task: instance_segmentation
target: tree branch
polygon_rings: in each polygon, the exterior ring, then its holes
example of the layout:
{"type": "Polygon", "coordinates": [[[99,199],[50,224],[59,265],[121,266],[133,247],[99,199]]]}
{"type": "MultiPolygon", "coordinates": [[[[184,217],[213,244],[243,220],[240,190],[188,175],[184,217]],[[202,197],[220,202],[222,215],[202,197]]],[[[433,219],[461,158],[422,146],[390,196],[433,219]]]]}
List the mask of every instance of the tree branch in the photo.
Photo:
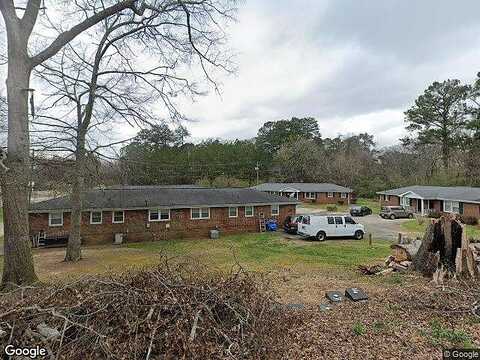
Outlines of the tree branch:
{"type": "MultiPolygon", "coordinates": [[[[36,66],[55,55],[60,49],[84,31],[100,22],[104,19],[110,16],[129,8],[133,10],[136,0],[124,0],[97,13],[86,19],[69,30],[62,33],[44,50],[32,57],[32,67],[36,66]]],[[[134,11],[138,12],[138,9],[134,11]]]]}

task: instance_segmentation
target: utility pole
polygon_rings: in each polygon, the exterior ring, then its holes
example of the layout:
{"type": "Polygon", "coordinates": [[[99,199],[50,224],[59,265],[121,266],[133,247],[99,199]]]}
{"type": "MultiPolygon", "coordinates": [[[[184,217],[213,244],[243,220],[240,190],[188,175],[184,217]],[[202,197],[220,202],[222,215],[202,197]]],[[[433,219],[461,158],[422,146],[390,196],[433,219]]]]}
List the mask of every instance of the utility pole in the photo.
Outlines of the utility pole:
{"type": "Polygon", "coordinates": [[[259,183],[259,164],[257,160],[255,168],[256,174],[256,185],[260,184],[259,183]]]}

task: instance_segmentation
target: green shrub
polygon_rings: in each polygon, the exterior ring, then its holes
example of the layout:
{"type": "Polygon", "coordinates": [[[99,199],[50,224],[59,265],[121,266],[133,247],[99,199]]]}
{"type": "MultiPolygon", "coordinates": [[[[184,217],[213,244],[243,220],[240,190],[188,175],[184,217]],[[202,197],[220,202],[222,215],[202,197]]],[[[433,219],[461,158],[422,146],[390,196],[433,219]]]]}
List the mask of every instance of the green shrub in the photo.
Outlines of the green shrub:
{"type": "Polygon", "coordinates": [[[327,208],[326,206],[327,211],[332,212],[336,212],[338,208],[337,207],[336,205],[327,205],[327,208]]]}
{"type": "Polygon", "coordinates": [[[470,225],[478,225],[479,222],[477,218],[473,216],[464,215],[460,215],[460,220],[463,224],[470,225]]]}

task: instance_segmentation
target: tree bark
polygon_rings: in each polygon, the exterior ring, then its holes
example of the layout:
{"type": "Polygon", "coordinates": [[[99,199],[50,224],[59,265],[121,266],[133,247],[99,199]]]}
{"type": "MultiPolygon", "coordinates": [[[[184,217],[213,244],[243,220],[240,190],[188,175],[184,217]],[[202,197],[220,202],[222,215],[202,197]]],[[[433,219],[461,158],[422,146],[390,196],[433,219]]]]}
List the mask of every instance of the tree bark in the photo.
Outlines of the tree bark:
{"type": "Polygon", "coordinates": [[[449,168],[450,152],[450,146],[448,142],[450,140],[447,138],[445,138],[442,143],[442,162],[445,170],[449,168]]]}
{"type": "Polygon", "coordinates": [[[81,234],[82,216],[83,202],[84,186],[85,156],[85,135],[80,132],[77,141],[77,146],[76,157],[71,194],[71,203],[72,207],[71,216],[71,226],[67,248],[65,257],[65,261],[70,261],[74,262],[82,259],[81,251],[81,234]]]}
{"type": "Polygon", "coordinates": [[[30,81],[31,67],[27,52],[27,36],[18,26],[8,29],[8,54],[9,60],[7,84],[8,114],[8,164],[9,170],[3,175],[1,180],[4,211],[4,228],[5,232],[4,247],[4,263],[2,279],[2,287],[7,287],[12,284],[20,285],[33,283],[38,280],[34,270],[33,259],[29,234],[28,211],[28,197],[30,174],[29,141],[28,102],[28,90],[30,81]]]}

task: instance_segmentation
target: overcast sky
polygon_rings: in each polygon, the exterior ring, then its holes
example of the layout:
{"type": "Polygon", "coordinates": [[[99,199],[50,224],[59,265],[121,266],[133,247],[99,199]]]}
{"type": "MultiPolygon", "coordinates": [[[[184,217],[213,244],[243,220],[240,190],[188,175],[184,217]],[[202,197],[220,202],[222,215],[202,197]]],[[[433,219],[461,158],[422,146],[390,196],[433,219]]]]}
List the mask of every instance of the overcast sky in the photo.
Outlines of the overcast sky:
{"type": "Polygon", "coordinates": [[[303,0],[252,0],[239,3],[238,23],[230,28],[231,45],[238,54],[237,61],[239,69],[236,75],[224,78],[221,97],[213,93],[194,102],[187,102],[182,110],[196,122],[187,125],[194,139],[217,137],[232,139],[254,137],[258,128],[266,121],[307,116],[317,117],[323,137],[366,132],[374,134],[379,145],[391,145],[404,135],[403,113],[432,81],[457,78],[470,83],[480,69],[480,0],[453,1],[449,0],[372,0],[368,1],[350,0],[313,1],[303,0]]]}

